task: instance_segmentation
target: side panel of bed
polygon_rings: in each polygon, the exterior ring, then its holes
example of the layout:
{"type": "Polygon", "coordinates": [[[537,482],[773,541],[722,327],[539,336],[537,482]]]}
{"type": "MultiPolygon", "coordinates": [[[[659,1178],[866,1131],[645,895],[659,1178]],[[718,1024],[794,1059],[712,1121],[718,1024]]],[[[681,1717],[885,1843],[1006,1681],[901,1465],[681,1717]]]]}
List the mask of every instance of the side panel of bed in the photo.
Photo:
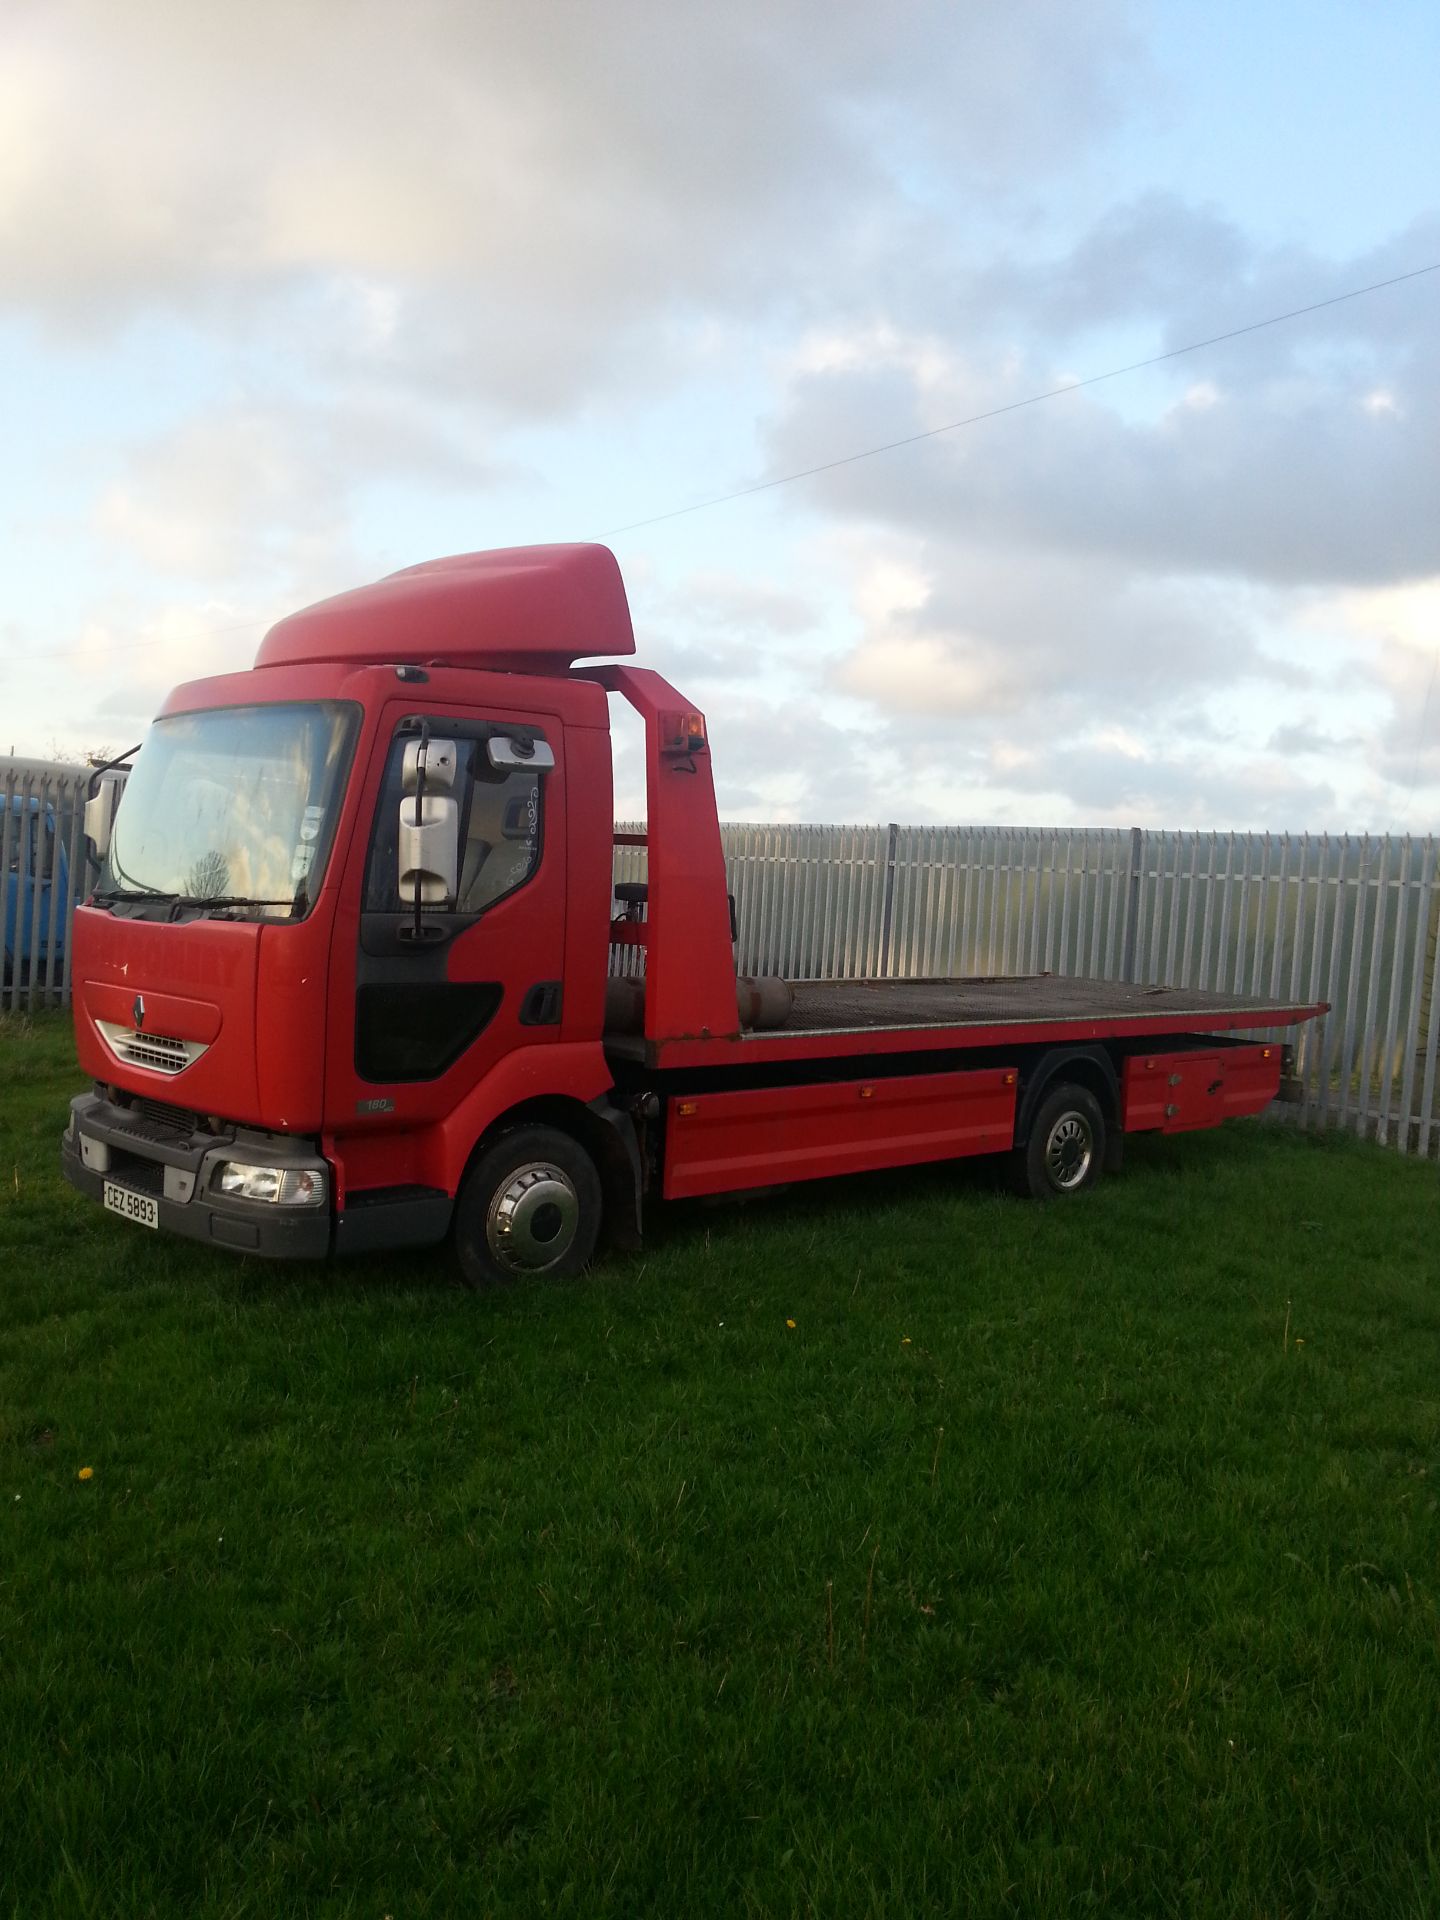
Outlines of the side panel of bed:
{"type": "Polygon", "coordinates": [[[1013,1143],[1017,1074],[1013,1069],[995,1068],[673,1097],[667,1102],[663,1192],[667,1199],[705,1195],[1005,1150],[1013,1143]]]}

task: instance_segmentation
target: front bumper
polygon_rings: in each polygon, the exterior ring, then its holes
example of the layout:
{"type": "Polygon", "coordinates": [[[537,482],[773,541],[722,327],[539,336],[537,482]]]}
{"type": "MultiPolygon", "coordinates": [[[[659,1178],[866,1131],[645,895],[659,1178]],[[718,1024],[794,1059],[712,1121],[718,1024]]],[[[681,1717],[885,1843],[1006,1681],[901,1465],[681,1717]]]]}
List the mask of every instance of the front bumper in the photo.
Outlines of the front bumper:
{"type": "Polygon", "coordinates": [[[330,1203],[303,1207],[237,1199],[214,1190],[215,1171],[222,1162],[236,1159],[301,1170],[325,1169],[326,1163],[313,1146],[292,1137],[239,1128],[224,1132],[194,1132],[156,1120],[140,1109],[120,1106],[93,1092],[72,1099],[70,1123],[62,1140],[62,1171],[72,1187],[101,1203],[106,1180],[155,1199],[161,1230],[234,1251],[283,1258],[322,1258],[332,1249],[333,1217],[330,1203]]]}

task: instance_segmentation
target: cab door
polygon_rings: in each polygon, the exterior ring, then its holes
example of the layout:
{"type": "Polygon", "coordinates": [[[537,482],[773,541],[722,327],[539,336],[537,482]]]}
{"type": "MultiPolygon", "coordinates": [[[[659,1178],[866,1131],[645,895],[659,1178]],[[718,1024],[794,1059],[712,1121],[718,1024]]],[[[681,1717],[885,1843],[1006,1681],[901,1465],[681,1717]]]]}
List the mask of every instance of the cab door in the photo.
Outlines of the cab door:
{"type": "MultiPolygon", "coordinates": [[[[336,1132],[387,1135],[406,1124],[442,1119],[499,1060],[518,1047],[551,1044],[559,1035],[566,908],[562,728],[558,717],[538,711],[446,713],[408,710],[394,714],[384,736],[377,791],[368,834],[351,853],[362,864],[356,916],[338,920],[332,963],[327,1113],[336,1132]],[[455,744],[454,798],[459,810],[459,854],[453,895],[419,913],[399,897],[399,844],[405,749],[422,735],[455,744]]],[[[424,1168],[406,1164],[402,1144],[397,1155],[353,1155],[361,1187],[423,1182],[424,1168]]]]}

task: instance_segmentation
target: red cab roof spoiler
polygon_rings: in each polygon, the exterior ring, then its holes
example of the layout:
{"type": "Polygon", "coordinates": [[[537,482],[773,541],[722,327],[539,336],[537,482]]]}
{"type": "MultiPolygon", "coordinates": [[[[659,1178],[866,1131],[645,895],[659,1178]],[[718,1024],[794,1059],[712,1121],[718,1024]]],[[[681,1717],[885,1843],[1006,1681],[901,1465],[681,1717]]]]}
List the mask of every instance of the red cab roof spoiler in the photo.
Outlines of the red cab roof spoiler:
{"type": "Polygon", "coordinates": [[[580,657],[633,655],[635,644],[628,602],[618,564],[610,550],[599,544],[558,544],[483,551],[434,560],[393,573],[370,585],[325,599],[280,620],[266,635],[255,658],[257,668],[334,659],[363,664],[445,664],[539,673],[564,672],[580,657]]]}

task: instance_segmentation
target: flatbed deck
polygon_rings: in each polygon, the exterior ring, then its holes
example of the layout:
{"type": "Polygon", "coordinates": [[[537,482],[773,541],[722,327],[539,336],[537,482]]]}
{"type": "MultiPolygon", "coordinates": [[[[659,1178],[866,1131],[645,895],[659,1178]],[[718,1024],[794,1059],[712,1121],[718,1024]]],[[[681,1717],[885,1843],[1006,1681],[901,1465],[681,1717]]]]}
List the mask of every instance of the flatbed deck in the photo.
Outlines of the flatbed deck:
{"type": "Polygon", "coordinates": [[[1196,989],[1041,974],[1017,976],[791,982],[795,1002],[783,1027],[734,1036],[692,1035],[646,1041],[638,1036],[607,1036],[606,1048],[616,1056],[667,1068],[957,1048],[1223,1033],[1293,1026],[1328,1010],[1326,1006],[1196,989]]]}
{"type": "Polygon", "coordinates": [[[966,1027],[1004,1022],[1050,1022],[1076,1019],[1117,1021],[1173,1015],[1188,1020],[1291,1013],[1289,1003],[1163,985],[1145,986],[1107,980],[1041,975],[909,980],[807,981],[792,983],[795,1003],[782,1031],[788,1033],[835,1034],[929,1026],[966,1027]]]}

